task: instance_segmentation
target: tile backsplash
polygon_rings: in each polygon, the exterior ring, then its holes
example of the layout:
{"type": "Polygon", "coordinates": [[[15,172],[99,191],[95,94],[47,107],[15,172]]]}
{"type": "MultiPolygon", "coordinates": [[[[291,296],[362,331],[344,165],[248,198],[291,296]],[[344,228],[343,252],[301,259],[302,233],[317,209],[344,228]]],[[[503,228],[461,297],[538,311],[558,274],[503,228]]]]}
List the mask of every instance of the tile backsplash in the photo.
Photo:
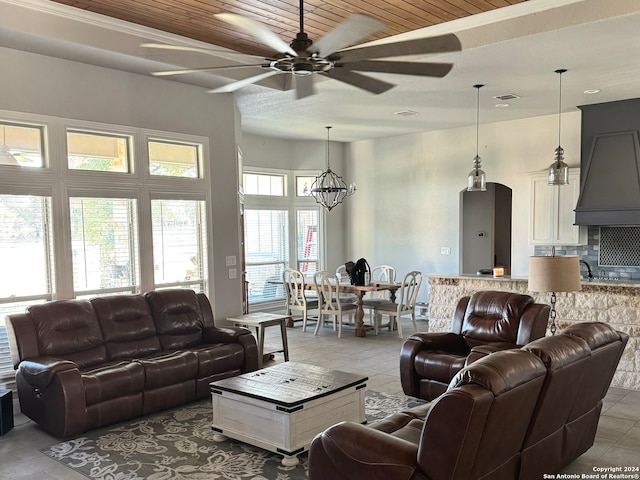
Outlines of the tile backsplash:
{"type": "MultiPolygon", "coordinates": [[[[599,226],[588,226],[588,244],[583,246],[555,246],[557,255],[576,255],[589,264],[594,277],[599,278],[640,280],[640,266],[629,266],[633,263],[637,263],[634,258],[638,252],[637,246],[631,244],[636,236],[639,227],[605,227],[614,228],[629,229],[628,242],[615,242],[604,247],[614,250],[607,251],[606,258],[621,258],[630,257],[630,261],[620,261],[628,264],[624,266],[606,265],[600,265],[601,241],[601,231],[599,226]]],[[[534,255],[550,255],[552,246],[535,246],[534,255]]],[[[587,276],[587,267],[581,264],[581,271],[583,278],[587,276]]]]}

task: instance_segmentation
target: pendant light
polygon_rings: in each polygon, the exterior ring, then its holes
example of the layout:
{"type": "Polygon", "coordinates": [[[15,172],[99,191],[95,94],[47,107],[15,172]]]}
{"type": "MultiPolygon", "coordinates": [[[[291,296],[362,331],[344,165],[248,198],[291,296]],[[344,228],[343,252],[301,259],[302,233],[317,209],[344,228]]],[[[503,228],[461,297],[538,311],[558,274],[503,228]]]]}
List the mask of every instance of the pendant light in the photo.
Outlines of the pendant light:
{"type": "Polygon", "coordinates": [[[560,145],[561,131],[562,91],[562,74],[566,72],[566,69],[559,69],[554,71],[559,75],[559,93],[558,116],[558,146],[555,151],[555,161],[549,166],[548,173],[548,185],[569,185],[569,167],[564,161],[564,151],[560,145]]]}
{"type": "Polygon", "coordinates": [[[467,191],[486,191],[486,173],[480,168],[481,164],[481,159],[479,155],[479,109],[480,111],[479,102],[479,90],[485,85],[479,84],[472,86],[477,89],[477,99],[476,122],[476,155],[473,161],[473,169],[469,172],[468,176],[467,191]]]}
{"type": "Polygon", "coordinates": [[[327,157],[327,170],[317,177],[311,187],[310,192],[305,188],[304,193],[312,195],[315,199],[317,203],[321,204],[327,211],[331,211],[332,208],[341,203],[345,197],[355,194],[356,190],[355,184],[351,184],[347,187],[341,176],[339,176],[332,171],[330,167],[330,146],[329,133],[332,126],[327,126],[327,157]]]}

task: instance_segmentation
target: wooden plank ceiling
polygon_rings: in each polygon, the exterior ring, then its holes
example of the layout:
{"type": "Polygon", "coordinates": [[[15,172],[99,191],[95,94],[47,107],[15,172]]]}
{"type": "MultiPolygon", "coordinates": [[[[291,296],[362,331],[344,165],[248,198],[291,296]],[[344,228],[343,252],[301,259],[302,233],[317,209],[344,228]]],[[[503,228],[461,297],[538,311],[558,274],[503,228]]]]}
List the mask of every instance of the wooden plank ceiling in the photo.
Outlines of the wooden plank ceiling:
{"type": "MultiPolygon", "coordinates": [[[[286,41],[292,40],[300,29],[300,0],[52,0],[60,3],[160,30],[231,49],[242,53],[269,56],[275,54],[253,39],[214,17],[214,13],[231,12],[243,15],[259,21],[286,41]]],[[[384,21],[387,25],[386,29],[365,41],[382,38],[519,3],[527,0],[354,0],[350,1],[334,0],[306,0],[304,4],[304,30],[312,40],[316,40],[353,14],[364,13],[384,21]]]]}

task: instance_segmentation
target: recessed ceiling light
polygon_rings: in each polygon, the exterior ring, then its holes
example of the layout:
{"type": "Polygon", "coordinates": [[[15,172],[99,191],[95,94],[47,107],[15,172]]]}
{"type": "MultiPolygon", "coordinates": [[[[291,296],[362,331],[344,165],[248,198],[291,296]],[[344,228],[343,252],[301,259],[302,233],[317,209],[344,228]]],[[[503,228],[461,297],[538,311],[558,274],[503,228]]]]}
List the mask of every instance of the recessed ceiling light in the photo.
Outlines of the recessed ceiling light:
{"type": "Polygon", "coordinates": [[[409,110],[404,110],[402,111],[394,112],[394,115],[403,116],[405,117],[410,116],[419,115],[419,113],[415,111],[409,110]]]}
{"type": "Polygon", "coordinates": [[[506,108],[510,107],[510,104],[508,103],[498,103],[500,104],[495,104],[495,107],[498,108],[506,108]]]}
{"type": "Polygon", "coordinates": [[[588,89],[583,92],[583,93],[589,95],[596,94],[600,92],[602,90],[598,89],[588,89]]]}

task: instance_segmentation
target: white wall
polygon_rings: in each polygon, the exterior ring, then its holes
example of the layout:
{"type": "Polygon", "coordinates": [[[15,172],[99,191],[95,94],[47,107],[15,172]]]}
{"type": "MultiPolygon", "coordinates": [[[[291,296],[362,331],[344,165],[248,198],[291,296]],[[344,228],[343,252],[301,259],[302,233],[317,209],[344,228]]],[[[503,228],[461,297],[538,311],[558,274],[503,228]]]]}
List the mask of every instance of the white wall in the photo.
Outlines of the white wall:
{"type": "MultiPolygon", "coordinates": [[[[346,175],[358,183],[358,194],[347,204],[347,219],[350,225],[347,238],[347,255],[356,258],[364,255],[370,265],[385,264],[395,265],[400,276],[414,268],[425,273],[459,274],[459,194],[466,186],[466,178],[473,165],[476,141],[476,128],[472,127],[358,142],[349,145],[346,161],[346,175]],[[440,255],[442,246],[451,247],[451,255],[440,255]]],[[[517,121],[480,125],[480,154],[487,181],[505,184],[512,189],[512,275],[523,276],[528,274],[528,258],[534,251],[528,243],[529,213],[529,172],[546,169],[553,160],[558,141],[557,114],[517,121]]],[[[565,150],[565,160],[571,167],[580,165],[580,112],[576,110],[562,115],[562,145],[565,150]]],[[[426,279],[418,300],[427,301],[426,279]]]]}
{"type": "Polygon", "coordinates": [[[236,148],[240,135],[239,115],[231,94],[219,95],[206,94],[204,89],[170,81],[112,70],[60,59],[13,50],[0,47],[0,63],[3,67],[0,77],[0,109],[21,112],[183,133],[208,137],[210,145],[210,162],[212,181],[210,223],[212,231],[212,243],[209,247],[210,257],[210,295],[217,320],[241,312],[241,278],[230,280],[224,258],[229,255],[239,255],[236,148]]]}

